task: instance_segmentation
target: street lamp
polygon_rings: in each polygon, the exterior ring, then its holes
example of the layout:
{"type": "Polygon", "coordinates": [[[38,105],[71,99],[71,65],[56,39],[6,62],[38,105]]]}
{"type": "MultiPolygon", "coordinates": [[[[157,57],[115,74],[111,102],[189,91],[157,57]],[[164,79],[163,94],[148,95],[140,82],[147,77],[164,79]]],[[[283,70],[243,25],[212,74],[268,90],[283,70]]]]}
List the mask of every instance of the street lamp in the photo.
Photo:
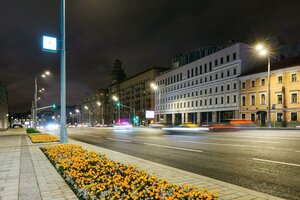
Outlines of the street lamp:
{"type": "MultiPolygon", "coordinates": [[[[41,99],[39,98],[38,100],[38,88],[37,77],[35,77],[35,88],[34,95],[33,110],[32,117],[33,117],[32,121],[33,119],[33,128],[36,129],[37,127],[37,101],[41,99]]],[[[50,75],[50,73],[51,72],[47,71],[45,72],[41,75],[44,79],[45,77],[50,75]]],[[[42,88],[41,91],[45,90],[46,89],[42,88]]]]}
{"type": "MultiPolygon", "coordinates": [[[[158,86],[154,83],[151,83],[150,86],[155,92],[155,95],[157,91],[158,93],[158,107],[157,105],[158,111],[158,116],[159,114],[158,118],[158,122],[160,122],[160,105],[161,93],[158,86]]],[[[156,97],[155,99],[155,104],[156,102],[156,97]]]]}
{"type": "Polygon", "coordinates": [[[268,67],[267,65],[268,71],[268,128],[271,128],[272,124],[271,126],[271,101],[270,84],[270,53],[268,49],[266,48],[264,44],[257,44],[255,47],[256,50],[259,56],[266,57],[267,57],[268,65],[267,63],[268,67]]]}
{"type": "Polygon", "coordinates": [[[84,106],[84,109],[88,111],[89,121],[90,125],[91,123],[91,117],[90,112],[92,111],[90,111],[88,106],[84,106]]]}
{"type": "Polygon", "coordinates": [[[101,102],[97,101],[97,104],[100,109],[100,105],[101,107],[101,113],[102,123],[102,127],[104,125],[104,121],[103,112],[103,104],[102,106],[101,102]]]}
{"type": "Polygon", "coordinates": [[[119,100],[117,96],[113,95],[112,98],[114,102],[117,102],[118,112],[118,121],[120,124],[120,104],[119,100]]]}

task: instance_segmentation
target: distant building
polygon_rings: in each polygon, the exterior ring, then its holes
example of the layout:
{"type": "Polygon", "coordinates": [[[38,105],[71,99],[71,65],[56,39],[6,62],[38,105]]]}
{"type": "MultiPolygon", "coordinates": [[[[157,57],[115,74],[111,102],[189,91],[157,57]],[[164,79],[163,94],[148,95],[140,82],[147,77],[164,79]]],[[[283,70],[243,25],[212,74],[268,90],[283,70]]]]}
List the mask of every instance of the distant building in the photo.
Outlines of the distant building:
{"type": "Polygon", "coordinates": [[[183,54],[182,53],[178,53],[172,61],[172,66],[175,68],[188,64],[202,58],[214,53],[220,50],[232,45],[236,43],[235,41],[231,40],[224,44],[225,45],[213,46],[203,47],[191,50],[183,54]]]}
{"type": "Polygon", "coordinates": [[[240,86],[238,77],[254,69],[249,60],[253,58],[251,48],[249,45],[242,43],[237,43],[233,45],[218,51],[187,64],[177,68],[173,68],[157,77],[155,79],[158,89],[155,96],[156,114],[157,121],[170,124],[181,124],[187,122],[202,124],[219,123],[231,119],[239,117],[239,100],[240,86]]]}
{"type": "Polygon", "coordinates": [[[118,59],[114,61],[114,63],[113,67],[111,71],[110,78],[110,85],[117,83],[120,81],[124,80],[126,77],[126,75],[123,68],[122,69],[122,64],[120,60],[118,60],[118,59]]]}
{"type": "MultiPolygon", "coordinates": [[[[271,92],[271,104],[272,108],[271,113],[271,121],[273,125],[282,126],[288,125],[293,126],[300,124],[300,83],[299,85],[300,77],[300,56],[295,58],[291,58],[271,65],[271,86],[270,84],[271,92]]],[[[262,72],[245,75],[240,77],[240,99],[241,103],[240,114],[240,118],[251,120],[259,125],[263,126],[267,125],[268,117],[267,118],[268,100],[268,77],[266,68],[262,68],[262,72]]]]}
{"type": "Polygon", "coordinates": [[[95,126],[98,124],[109,124],[108,109],[108,90],[106,89],[101,89],[94,92],[88,94],[83,98],[82,103],[81,111],[76,114],[76,108],[75,111],[75,115],[77,115],[81,114],[82,120],[82,122],[86,124],[90,124],[91,126],[95,126]]]}
{"type": "Polygon", "coordinates": [[[150,85],[160,73],[166,70],[166,68],[157,67],[153,67],[126,79],[113,84],[109,87],[109,105],[110,111],[111,123],[116,123],[119,119],[124,121],[128,121],[133,123],[133,115],[134,117],[133,108],[135,111],[135,113],[138,118],[138,124],[148,125],[152,119],[146,118],[145,111],[154,111],[154,93],[155,92],[151,91],[150,85]],[[113,96],[117,97],[119,102],[125,106],[120,106],[120,111],[116,104],[112,98],[113,96]]]}
{"type": "Polygon", "coordinates": [[[0,130],[3,129],[7,129],[8,127],[8,98],[7,89],[5,85],[0,82],[0,130]]]}

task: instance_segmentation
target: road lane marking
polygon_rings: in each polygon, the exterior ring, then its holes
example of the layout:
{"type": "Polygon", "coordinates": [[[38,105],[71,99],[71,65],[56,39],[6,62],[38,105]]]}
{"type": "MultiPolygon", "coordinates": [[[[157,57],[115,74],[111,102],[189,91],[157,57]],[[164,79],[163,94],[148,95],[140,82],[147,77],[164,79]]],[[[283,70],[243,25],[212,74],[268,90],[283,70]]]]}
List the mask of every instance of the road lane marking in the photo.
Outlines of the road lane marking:
{"type": "Polygon", "coordinates": [[[212,140],[217,140],[232,141],[239,141],[252,142],[265,143],[278,144],[282,142],[275,142],[269,141],[255,140],[250,140],[236,139],[228,139],[214,138],[209,138],[212,140]]]}
{"type": "Polygon", "coordinates": [[[149,139],[161,140],[165,140],[165,138],[160,137],[148,136],[150,137],[144,136],[135,136],[135,138],[149,139]]]}
{"type": "Polygon", "coordinates": [[[198,144],[214,145],[225,146],[241,147],[244,148],[259,148],[263,149],[280,150],[289,151],[298,152],[297,150],[291,149],[279,148],[273,147],[269,147],[250,145],[243,145],[233,144],[217,143],[211,143],[203,142],[193,141],[179,140],[179,142],[193,143],[198,144]]]}
{"type": "Polygon", "coordinates": [[[106,139],[115,141],[128,142],[129,143],[133,141],[123,139],[111,138],[106,138],[106,139]]]}
{"type": "Polygon", "coordinates": [[[200,150],[190,149],[185,148],[170,146],[162,145],[150,143],[142,143],[146,145],[147,145],[160,147],[172,149],[187,151],[201,153],[204,152],[200,150]]]}
{"type": "MultiPolygon", "coordinates": [[[[262,139],[270,139],[277,140],[275,139],[282,140],[280,139],[287,140],[300,140],[300,138],[284,137],[268,136],[264,137],[262,136],[254,136],[256,135],[250,136],[243,136],[239,135],[241,136],[232,136],[235,137],[240,137],[244,138],[244,137],[248,138],[252,138],[257,139],[257,138],[262,139]]],[[[223,136],[225,135],[221,135],[219,136],[223,136]]],[[[215,136],[217,136],[216,134],[215,136]]]]}
{"type": "Polygon", "coordinates": [[[293,166],[300,167],[300,164],[289,163],[277,161],[268,160],[256,158],[252,158],[252,160],[261,162],[265,162],[279,164],[293,166]]]}
{"type": "Polygon", "coordinates": [[[193,141],[179,140],[179,142],[192,143],[201,144],[216,145],[228,146],[241,147],[252,147],[254,146],[244,145],[231,144],[217,143],[211,143],[201,142],[193,141]]]}
{"type": "Polygon", "coordinates": [[[300,153],[300,151],[296,151],[294,152],[300,153]]]}

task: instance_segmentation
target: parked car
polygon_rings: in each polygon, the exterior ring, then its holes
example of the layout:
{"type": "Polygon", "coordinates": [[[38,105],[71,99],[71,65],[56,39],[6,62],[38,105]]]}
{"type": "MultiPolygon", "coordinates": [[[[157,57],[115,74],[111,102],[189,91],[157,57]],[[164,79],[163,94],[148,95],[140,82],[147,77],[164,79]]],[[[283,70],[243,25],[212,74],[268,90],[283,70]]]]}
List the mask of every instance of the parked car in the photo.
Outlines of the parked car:
{"type": "Polygon", "coordinates": [[[11,125],[11,128],[23,128],[23,125],[20,123],[15,123],[11,125]]]}

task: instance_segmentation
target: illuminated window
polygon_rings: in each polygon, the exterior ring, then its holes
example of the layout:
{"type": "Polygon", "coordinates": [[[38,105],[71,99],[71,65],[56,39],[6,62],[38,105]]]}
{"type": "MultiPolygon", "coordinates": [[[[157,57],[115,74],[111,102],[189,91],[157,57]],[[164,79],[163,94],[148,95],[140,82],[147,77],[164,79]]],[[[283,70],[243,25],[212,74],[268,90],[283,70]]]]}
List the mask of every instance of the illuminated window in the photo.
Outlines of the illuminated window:
{"type": "Polygon", "coordinates": [[[291,103],[297,103],[297,93],[292,93],[291,96],[291,103]]]}
{"type": "Polygon", "coordinates": [[[261,94],[261,105],[265,105],[265,99],[266,101],[265,97],[265,94],[261,94]]]}
{"type": "Polygon", "coordinates": [[[277,113],[277,121],[283,121],[283,114],[281,113],[277,113]]]}
{"type": "Polygon", "coordinates": [[[297,121],[298,116],[297,118],[297,112],[292,112],[291,115],[291,121],[297,121]]]}
{"type": "Polygon", "coordinates": [[[265,79],[261,79],[261,86],[265,86],[265,79]]]}
{"type": "Polygon", "coordinates": [[[292,74],[291,76],[291,80],[292,82],[296,82],[297,80],[297,74],[292,74]]]}
{"type": "Polygon", "coordinates": [[[277,97],[277,104],[282,104],[282,99],[283,101],[282,97],[282,94],[278,94],[277,97]]]}

